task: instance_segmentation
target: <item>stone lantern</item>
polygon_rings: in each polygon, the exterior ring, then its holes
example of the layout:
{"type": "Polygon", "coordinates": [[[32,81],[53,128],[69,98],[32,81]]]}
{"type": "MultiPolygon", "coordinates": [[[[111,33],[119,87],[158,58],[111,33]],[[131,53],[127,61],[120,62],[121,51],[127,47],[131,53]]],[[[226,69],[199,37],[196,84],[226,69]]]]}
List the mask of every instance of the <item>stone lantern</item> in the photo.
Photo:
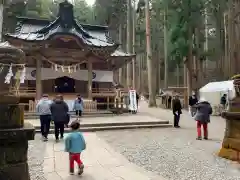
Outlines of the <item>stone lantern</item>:
{"type": "Polygon", "coordinates": [[[223,141],[222,146],[218,155],[221,157],[235,161],[239,161],[240,159],[240,74],[233,77],[232,80],[234,80],[234,86],[236,93],[236,97],[232,100],[229,103],[229,107],[228,111],[222,113],[222,117],[226,119],[226,126],[225,133],[223,141]]]}
{"type": "MultiPolygon", "coordinates": [[[[0,92],[1,93],[0,102],[0,160],[0,180],[30,180],[27,160],[28,146],[28,140],[33,140],[35,132],[33,127],[29,124],[25,124],[23,119],[24,117],[24,111],[19,104],[19,99],[20,99],[17,95],[4,92],[0,92]]],[[[0,63],[8,64],[15,63],[23,63],[25,60],[25,55],[23,51],[17,48],[12,46],[6,42],[4,43],[0,43],[0,63]]]]}

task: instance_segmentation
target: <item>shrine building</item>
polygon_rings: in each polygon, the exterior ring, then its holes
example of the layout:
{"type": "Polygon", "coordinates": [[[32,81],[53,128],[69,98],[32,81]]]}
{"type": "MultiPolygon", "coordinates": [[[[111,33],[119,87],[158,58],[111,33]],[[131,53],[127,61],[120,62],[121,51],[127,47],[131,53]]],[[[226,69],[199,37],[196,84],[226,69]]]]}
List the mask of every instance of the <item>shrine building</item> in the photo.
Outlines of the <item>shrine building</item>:
{"type": "MultiPolygon", "coordinates": [[[[25,62],[26,66],[26,75],[25,82],[21,86],[19,92],[21,98],[32,98],[37,99],[41,98],[42,94],[74,94],[72,95],[81,94],[84,98],[93,99],[95,95],[107,89],[111,88],[114,81],[114,71],[123,66],[126,62],[131,60],[133,55],[126,53],[119,49],[119,45],[109,37],[109,31],[107,26],[103,26],[84,24],[77,22],[74,16],[73,5],[67,1],[65,1],[59,4],[59,12],[57,18],[51,22],[48,20],[19,17],[17,27],[15,33],[9,33],[4,35],[5,40],[13,46],[20,48],[25,52],[26,58],[25,62]]],[[[5,84],[1,84],[1,91],[10,87],[5,84]]],[[[1,78],[4,78],[4,74],[0,74],[1,78]]],[[[11,87],[10,90],[15,91],[11,87]]]]}

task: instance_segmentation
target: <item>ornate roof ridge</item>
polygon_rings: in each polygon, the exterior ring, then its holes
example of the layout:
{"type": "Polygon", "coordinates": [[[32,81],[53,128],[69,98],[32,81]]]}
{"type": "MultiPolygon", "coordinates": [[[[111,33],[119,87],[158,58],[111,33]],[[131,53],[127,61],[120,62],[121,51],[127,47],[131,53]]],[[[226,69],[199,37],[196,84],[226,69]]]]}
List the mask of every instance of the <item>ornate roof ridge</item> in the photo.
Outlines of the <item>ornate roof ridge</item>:
{"type": "MultiPolygon", "coordinates": [[[[29,24],[38,24],[36,25],[43,24],[43,25],[50,24],[52,21],[53,23],[53,20],[44,18],[36,18],[21,16],[19,16],[15,18],[20,21],[18,22],[22,23],[26,23],[26,25],[29,21],[29,24]]],[[[84,29],[88,29],[95,30],[91,28],[96,28],[96,30],[103,30],[101,31],[107,30],[105,31],[109,30],[109,27],[104,25],[93,24],[83,23],[80,22],[75,20],[78,24],[80,24],[84,29]]]]}

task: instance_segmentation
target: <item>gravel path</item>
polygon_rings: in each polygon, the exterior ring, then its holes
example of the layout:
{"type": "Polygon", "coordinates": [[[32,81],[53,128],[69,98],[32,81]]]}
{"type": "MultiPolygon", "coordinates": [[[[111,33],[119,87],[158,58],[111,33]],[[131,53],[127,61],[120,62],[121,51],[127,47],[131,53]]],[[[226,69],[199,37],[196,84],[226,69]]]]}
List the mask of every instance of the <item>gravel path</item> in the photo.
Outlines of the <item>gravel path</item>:
{"type": "Polygon", "coordinates": [[[46,178],[44,176],[43,169],[42,164],[43,166],[43,153],[46,147],[46,143],[44,143],[40,140],[40,136],[38,135],[36,135],[34,141],[29,141],[28,159],[29,168],[31,180],[46,180],[46,178]]]}
{"type": "MultiPolygon", "coordinates": [[[[199,141],[195,140],[196,136],[196,128],[195,122],[188,114],[184,112],[180,124],[182,128],[178,129],[170,128],[137,130],[113,131],[98,132],[97,134],[111,145],[119,152],[126,156],[129,160],[146,169],[157,173],[168,180],[240,180],[240,166],[239,164],[218,157],[217,154],[221,147],[221,143],[223,138],[225,125],[225,120],[218,117],[212,117],[212,121],[209,125],[209,136],[210,140],[206,141],[199,141]]],[[[142,114],[164,119],[172,119],[172,115],[171,111],[164,110],[153,108],[147,109],[146,105],[142,104],[140,109],[142,114]]]]}
{"type": "Polygon", "coordinates": [[[167,179],[172,180],[240,180],[240,171],[239,166],[231,162],[216,156],[217,153],[221,146],[221,141],[217,140],[201,141],[196,141],[194,136],[192,136],[190,130],[182,129],[178,130],[174,129],[152,129],[150,130],[112,131],[98,133],[99,136],[104,139],[118,151],[127,157],[130,161],[135,163],[140,166],[141,166],[150,171],[156,172],[167,179]]]}

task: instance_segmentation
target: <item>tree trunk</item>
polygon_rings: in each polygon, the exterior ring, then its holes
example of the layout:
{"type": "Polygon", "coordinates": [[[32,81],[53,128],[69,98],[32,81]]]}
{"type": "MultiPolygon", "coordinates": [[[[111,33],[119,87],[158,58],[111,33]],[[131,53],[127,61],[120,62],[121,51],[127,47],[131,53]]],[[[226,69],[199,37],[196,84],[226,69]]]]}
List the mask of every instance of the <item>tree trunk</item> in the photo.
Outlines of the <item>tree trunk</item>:
{"type": "MultiPolygon", "coordinates": [[[[133,0],[127,0],[127,49],[128,53],[132,53],[132,45],[131,40],[132,42],[131,33],[132,35],[131,25],[132,21],[131,17],[131,13],[132,7],[131,9],[132,1],[133,0]]],[[[131,63],[127,63],[127,86],[128,88],[132,86],[131,73],[132,69],[131,71],[131,63]]]]}
{"type": "MultiPolygon", "coordinates": [[[[136,6],[136,0],[133,0],[134,6],[133,10],[131,11],[133,12],[132,15],[132,21],[133,19],[132,24],[133,24],[132,28],[133,26],[132,43],[132,47],[133,45],[132,51],[134,55],[136,52],[135,47],[136,49],[136,10],[135,12],[136,6]]],[[[134,89],[136,89],[136,56],[134,56],[132,60],[132,80],[133,80],[132,84],[134,89]]]]}
{"type": "Polygon", "coordinates": [[[139,59],[139,67],[138,72],[139,70],[139,76],[138,74],[139,78],[139,90],[142,94],[143,91],[142,84],[142,68],[143,70],[142,63],[142,57],[143,57],[142,53],[138,56],[140,56],[139,59]]]}
{"type": "MultiPolygon", "coordinates": [[[[191,95],[192,91],[192,84],[193,72],[192,74],[193,68],[192,69],[193,59],[193,51],[192,53],[193,47],[193,29],[190,22],[188,22],[188,39],[189,43],[188,52],[188,56],[186,60],[187,60],[187,77],[188,93],[188,98],[191,95]]],[[[192,13],[190,9],[191,9],[191,0],[188,0],[188,6],[189,11],[188,13],[190,18],[192,15],[192,13]]]]}
{"type": "Polygon", "coordinates": [[[229,20],[228,18],[229,26],[228,32],[229,36],[229,61],[230,73],[229,75],[230,77],[234,75],[235,73],[235,65],[234,60],[235,62],[235,55],[234,57],[235,51],[235,29],[234,24],[235,24],[234,20],[235,12],[235,8],[233,2],[234,1],[230,1],[229,3],[230,5],[229,20]]]}
{"type": "Polygon", "coordinates": [[[186,57],[184,57],[183,61],[184,71],[183,69],[184,73],[183,71],[184,75],[183,77],[184,87],[184,107],[188,107],[188,91],[186,87],[188,86],[187,83],[187,66],[186,57]]]}
{"type": "Polygon", "coordinates": [[[229,54],[228,47],[228,37],[227,32],[228,26],[227,22],[228,23],[227,17],[228,19],[228,13],[226,13],[228,12],[224,13],[224,43],[225,41],[224,49],[224,65],[223,63],[224,67],[224,78],[227,79],[229,75],[229,69],[228,58],[229,54]]]}
{"type": "Polygon", "coordinates": [[[167,26],[167,21],[168,7],[166,7],[164,11],[164,65],[165,63],[164,70],[164,87],[167,88],[168,88],[168,41],[167,26]]]}
{"type": "Polygon", "coordinates": [[[192,69],[193,60],[192,47],[193,41],[192,34],[193,36],[192,29],[193,28],[189,27],[188,34],[189,44],[189,48],[187,60],[187,80],[188,96],[191,96],[192,90],[192,79],[193,73],[192,74],[193,67],[192,69]]]}
{"type": "Polygon", "coordinates": [[[160,54],[158,54],[158,85],[159,89],[158,90],[162,88],[161,82],[162,78],[161,79],[161,74],[162,68],[161,70],[162,65],[161,67],[162,63],[162,60],[160,54]]]}
{"type": "Polygon", "coordinates": [[[158,49],[156,53],[156,61],[157,59],[156,64],[156,93],[158,94],[160,87],[161,89],[160,84],[161,86],[160,81],[161,77],[160,76],[160,70],[161,72],[160,65],[161,65],[160,62],[161,61],[159,49],[158,49]]]}
{"type": "Polygon", "coordinates": [[[146,40],[147,56],[147,60],[148,74],[148,78],[149,100],[149,107],[157,106],[156,105],[156,101],[155,97],[156,91],[154,91],[153,76],[152,69],[153,71],[152,64],[152,55],[151,44],[150,27],[150,15],[149,4],[149,0],[146,0],[145,3],[146,8],[145,6],[146,25],[146,40]]]}
{"type": "MultiPolygon", "coordinates": [[[[122,32],[123,29],[122,24],[120,21],[119,28],[119,32],[118,30],[119,37],[119,41],[120,47],[122,50],[122,36],[123,30],[122,32]]],[[[119,69],[119,82],[122,86],[124,84],[123,81],[124,77],[123,79],[123,67],[119,69]]]]}
{"type": "Polygon", "coordinates": [[[194,88],[198,89],[200,88],[202,84],[201,80],[203,75],[201,71],[200,73],[201,66],[200,53],[201,49],[200,44],[200,28],[198,27],[196,28],[195,29],[195,34],[196,54],[195,59],[196,67],[195,71],[197,80],[196,78],[196,87],[194,88]]]}
{"type": "Polygon", "coordinates": [[[176,66],[177,72],[177,87],[180,87],[180,68],[178,64],[177,63],[177,68],[176,66]]]}
{"type": "Polygon", "coordinates": [[[2,42],[2,38],[3,26],[3,13],[4,9],[3,0],[0,2],[0,42],[2,42]]]}
{"type": "Polygon", "coordinates": [[[216,63],[217,71],[221,77],[217,77],[222,79],[224,74],[223,71],[223,63],[224,47],[224,35],[223,31],[224,27],[224,20],[223,16],[221,12],[217,12],[216,17],[216,38],[217,42],[216,55],[216,63]]]}
{"type": "MultiPolygon", "coordinates": [[[[208,25],[208,15],[207,8],[205,8],[205,36],[204,51],[207,52],[208,52],[208,48],[209,50],[208,45],[209,44],[208,37],[208,32],[209,34],[208,30],[209,32],[208,25]]],[[[204,64],[204,73],[208,72],[207,71],[208,66],[209,62],[209,60],[207,57],[204,64]]]]}

